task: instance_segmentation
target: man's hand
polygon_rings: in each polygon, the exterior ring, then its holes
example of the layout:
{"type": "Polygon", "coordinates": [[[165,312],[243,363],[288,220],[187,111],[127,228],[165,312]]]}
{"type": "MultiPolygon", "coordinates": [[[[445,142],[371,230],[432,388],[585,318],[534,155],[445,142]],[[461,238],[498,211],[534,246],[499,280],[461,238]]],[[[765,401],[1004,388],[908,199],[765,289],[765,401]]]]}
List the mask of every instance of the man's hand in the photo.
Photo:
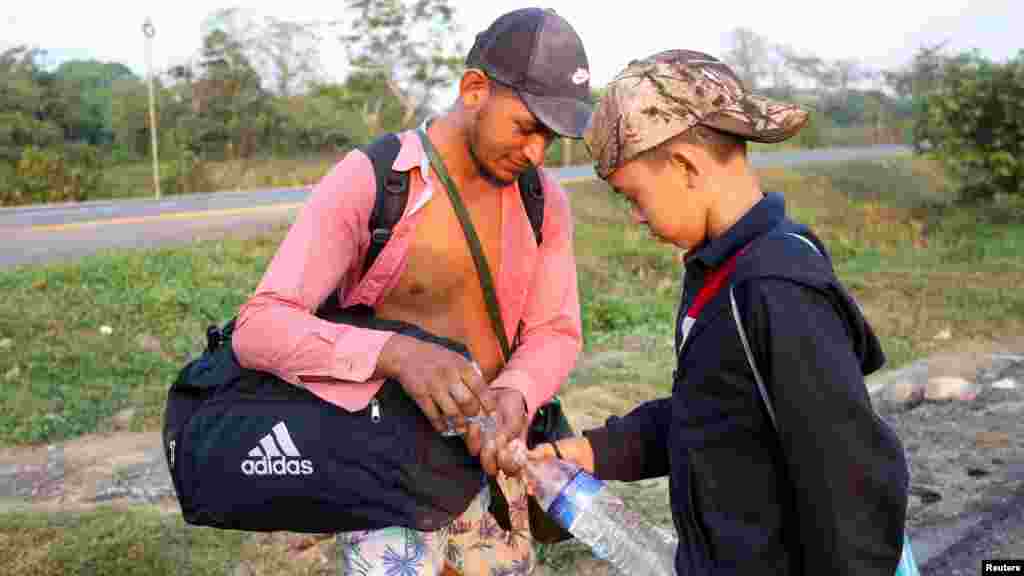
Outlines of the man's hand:
{"type": "Polygon", "coordinates": [[[476,364],[467,360],[461,355],[438,345],[400,334],[396,334],[387,340],[380,354],[374,376],[396,379],[407,393],[417,404],[438,432],[448,429],[449,419],[458,426],[462,426],[464,417],[477,415],[483,409],[486,413],[494,410],[493,398],[487,395],[487,386],[482,374],[476,364]]]}
{"type": "Polygon", "coordinates": [[[522,437],[528,423],[524,396],[520,391],[513,389],[489,389],[484,396],[485,402],[495,404],[496,433],[491,437],[483,438],[478,423],[471,424],[465,438],[470,453],[479,456],[483,468],[490,475],[496,475],[499,469],[512,476],[519,474],[520,468],[514,461],[513,453],[508,445],[511,440],[522,437]]]}

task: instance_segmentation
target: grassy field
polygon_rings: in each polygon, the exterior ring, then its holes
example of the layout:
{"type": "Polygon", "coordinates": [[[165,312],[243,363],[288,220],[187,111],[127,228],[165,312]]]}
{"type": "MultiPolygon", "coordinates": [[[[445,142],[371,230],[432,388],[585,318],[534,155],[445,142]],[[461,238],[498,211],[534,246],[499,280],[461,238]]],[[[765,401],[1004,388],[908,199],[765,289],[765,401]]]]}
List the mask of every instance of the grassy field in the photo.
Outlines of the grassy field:
{"type": "MultiPolygon", "coordinates": [[[[186,357],[201,350],[204,327],[228,319],[255,286],[284,229],[262,238],[220,240],[160,250],[107,252],[72,263],[0,270],[0,367],[0,446],[30,445],[112,430],[111,416],[123,408],[134,408],[134,430],[153,430],[159,426],[166,389],[186,357]]],[[[882,340],[891,368],[930,353],[1024,333],[1024,222],[1006,222],[997,211],[953,207],[940,173],[926,161],[905,159],[818,167],[799,171],[765,170],[762,174],[765,189],[784,192],[792,214],[816,229],[832,250],[841,277],[849,286],[882,340]],[[935,339],[948,329],[953,339],[935,339]]],[[[587,347],[562,394],[577,429],[597,424],[610,414],[623,413],[638,402],[666,394],[670,388],[672,327],[680,274],[677,251],[652,243],[645,231],[627,226],[626,207],[599,182],[572,185],[571,196],[576,222],[576,245],[587,347]]],[[[11,575],[82,573],[169,574],[172,559],[158,542],[170,532],[193,542],[188,573],[219,573],[226,556],[252,558],[270,573],[309,574],[310,567],[273,568],[272,560],[283,541],[242,538],[235,533],[181,529],[175,517],[156,516],[144,509],[48,515],[23,513],[0,513],[0,554],[19,559],[11,575]],[[25,545],[36,551],[28,556],[18,554],[25,545]]],[[[655,483],[615,486],[616,491],[657,522],[670,523],[663,484],[655,483]]],[[[540,549],[545,568],[552,574],[581,569],[589,553],[576,543],[540,549]]]]}
{"type": "MultiPolygon", "coordinates": [[[[262,158],[204,163],[199,192],[247,190],[275,187],[293,187],[311,185],[324,175],[342,156],[335,154],[311,155],[307,157],[285,159],[277,158],[262,158]]],[[[149,197],[154,196],[152,164],[142,161],[112,166],[105,171],[101,190],[90,195],[89,200],[116,198],[149,197]]],[[[165,182],[161,191],[163,195],[172,194],[176,191],[165,182]]],[[[161,173],[166,176],[166,165],[161,173]]]]}
{"type": "MultiPolygon", "coordinates": [[[[197,178],[199,189],[194,192],[248,190],[275,187],[292,187],[313,185],[337,162],[345,155],[346,149],[332,153],[312,154],[290,158],[258,158],[204,162],[197,178]]],[[[105,170],[101,190],[90,195],[89,200],[116,198],[149,197],[154,195],[152,164],[148,161],[138,161],[111,166],[105,170]]],[[[573,164],[589,163],[589,156],[584,145],[579,142],[572,142],[568,156],[565,152],[566,141],[560,140],[548,149],[546,166],[561,166],[565,157],[573,164]]],[[[161,192],[166,195],[180,192],[164,182],[161,192]]],[[[160,174],[166,176],[171,164],[163,163],[160,174]]]]}
{"type": "Polygon", "coordinates": [[[180,519],[167,517],[148,510],[121,510],[111,506],[87,512],[46,514],[15,512],[0,516],[0,553],[5,559],[3,573],[14,575],[70,574],[89,575],[150,576],[160,574],[221,575],[229,573],[244,544],[244,533],[209,529],[185,529],[180,519]],[[188,555],[177,554],[183,547],[168,545],[175,541],[188,538],[188,555]]]}
{"type": "MultiPolygon", "coordinates": [[[[270,157],[205,162],[195,177],[197,192],[208,192],[312,185],[329,170],[332,165],[343,157],[345,149],[333,153],[307,154],[290,158],[270,157]]],[[[101,189],[90,194],[88,200],[154,196],[152,165],[147,159],[110,166],[105,170],[101,189]]],[[[868,127],[824,127],[815,139],[802,137],[775,144],[750,143],[751,152],[806,148],[810,146],[825,147],[868,146],[879,143],[893,143],[892,135],[881,139],[868,127]]],[[[559,139],[547,151],[545,165],[554,166],[590,163],[589,153],[583,142],[559,139]]],[[[164,156],[160,174],[166,177],[172,168],[172,157],[164,156]]],[[[162,183],[162,194],[167,195],[177,193],[169,181],[162,183]]]]}

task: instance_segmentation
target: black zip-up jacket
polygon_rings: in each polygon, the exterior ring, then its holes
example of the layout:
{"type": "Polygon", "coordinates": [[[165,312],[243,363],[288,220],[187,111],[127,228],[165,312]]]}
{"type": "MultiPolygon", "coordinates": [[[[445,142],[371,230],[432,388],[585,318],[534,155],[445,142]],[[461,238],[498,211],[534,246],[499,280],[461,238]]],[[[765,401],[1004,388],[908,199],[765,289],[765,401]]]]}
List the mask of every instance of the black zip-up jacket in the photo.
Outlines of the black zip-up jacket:
{"type": "Polygon", "coordinates": [[[707,274],[745,246],[730,280],[699,314],[684,344],[677,325],[676,349],[678,357],[671,397],[642,404],[624,417],[610,417],[604,427],[584,432],[593,445],[598,478],[629,481],[669,475],[673,518],[680,540],[675,564],[679,575],[734,574],[892,576],[899,562],[907,503],[908,473],[903,447],[889,426],[875,414],[863,378],[885,362],[877,339],[858,307],[835,276],[825,247],[807,228],[786,219],[782,196],[770,193],[726,233],[688,256],[680,312],[681,320],[707,274]],[[731,313],[729,291],[731,285],[752,351],[775,410],[778,434],[771,423],[731,313]]]}

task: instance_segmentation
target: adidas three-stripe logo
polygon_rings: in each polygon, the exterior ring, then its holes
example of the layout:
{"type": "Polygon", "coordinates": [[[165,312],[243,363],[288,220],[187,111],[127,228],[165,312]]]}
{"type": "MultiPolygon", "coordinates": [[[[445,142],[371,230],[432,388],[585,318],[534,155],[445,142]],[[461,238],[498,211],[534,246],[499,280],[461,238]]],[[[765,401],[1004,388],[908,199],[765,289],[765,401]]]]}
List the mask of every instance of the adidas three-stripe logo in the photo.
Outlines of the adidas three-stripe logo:
{"type": "Polygon", "coordinates": [[[270,432],[260,439],[258,446],[249,451],[248,458],[242,461],[241,470],[246,476],[264,476],[309,475],[313,474],[313,466],[311,461],[307,459],[301,459],[301,455],[292,438],[283,420],[273,426],[270,432]]]}

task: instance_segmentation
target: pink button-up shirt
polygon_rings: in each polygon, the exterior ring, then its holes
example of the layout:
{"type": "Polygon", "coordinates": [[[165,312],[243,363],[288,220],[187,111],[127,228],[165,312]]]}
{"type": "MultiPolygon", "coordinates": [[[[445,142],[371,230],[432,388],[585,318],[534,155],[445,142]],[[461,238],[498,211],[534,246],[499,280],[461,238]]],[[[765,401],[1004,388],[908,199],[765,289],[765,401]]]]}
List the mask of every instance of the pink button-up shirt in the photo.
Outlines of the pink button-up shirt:
{"type": "MultiPolygon", "coordinates": [[[[252,297],[241,308],[232,341],[240,365],[272,373],[293,384],[302,385],[325,400],[354,412],[365,407],[383,384],[381,379],[370,380],[382,348],[392,333],[327,322],[312,314],[335,288],[344,307],[359,304],[374,306],[396,285],[406,263],[410,241],[419,220],[419,211],[437,191],[444,192],[414,131],[401,133],[402,147],[392,167],[397,171],[410,171],[410,194],[405,213],[394,229],[391,238],[360,282],[360,274],[369,243],[368,221],[375,199],[375,178],[371,162],[362,151],[352,151],[317,184],[276,253],[252,297]]],[[[575,364],[582,342],[576,270],[572,242],[573,227],[567,195],[555,179],[540,169],[545,205],[542,244],[538,247],[515,184],[500,191],[502,220],[500,263],[491,263],[500,309],[510,343],[522,318],[523,326],[521,344],[491,386],[522,391],[530,414],[554,395],[575,364]]]]}

